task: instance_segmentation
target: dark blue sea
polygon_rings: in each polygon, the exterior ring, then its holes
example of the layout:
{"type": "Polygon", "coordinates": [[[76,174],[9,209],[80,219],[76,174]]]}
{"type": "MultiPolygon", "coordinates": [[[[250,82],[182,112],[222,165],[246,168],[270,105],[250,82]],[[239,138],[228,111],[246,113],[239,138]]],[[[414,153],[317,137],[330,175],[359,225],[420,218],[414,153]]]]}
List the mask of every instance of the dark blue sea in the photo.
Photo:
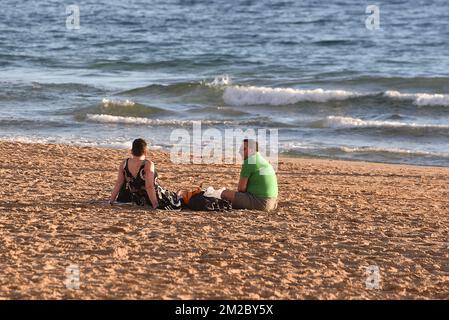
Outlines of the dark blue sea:
{"type": "Polygon", "coordinates": [[[131,139],[144,136],[154,147],[171,148],[170,133],[174,128],[190,128],[193,120],[201,120],[203,125],[223,130],[230,128],[278,128],[280,152],[291,155],[427,165],[449,166],[449,4],[448,0],[405,1],[395,0],[374,2],[350,0],[328,1],[235,0],[227,1],[172,0],[156,1],[79,0],[68,3],[50,0],[36,1],[1,0],[0,13],[0,140],[57,143],[122,148],[129,147],[131,139]],[[379,23],[375,29],[366,27],[366,7],[372,4],[379,7],[379,23]],[[77,5],[79,9],[79,29],[68,28],[67,20],[73,14],[66,11],[66,5],[77,5]]]}

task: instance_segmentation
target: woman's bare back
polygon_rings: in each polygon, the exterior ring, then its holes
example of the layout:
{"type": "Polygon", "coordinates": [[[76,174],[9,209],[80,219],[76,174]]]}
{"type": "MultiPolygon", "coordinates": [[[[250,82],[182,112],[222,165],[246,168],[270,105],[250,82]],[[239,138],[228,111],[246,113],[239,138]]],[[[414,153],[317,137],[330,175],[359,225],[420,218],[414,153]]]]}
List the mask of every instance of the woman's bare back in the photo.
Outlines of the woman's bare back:
{"type": "Polygon", "coordinates": [[[131,174],[135,177],[138,175],[141,167],[145,162],[147,160],[143,159],[135,158],[130,158],[128,161],[128,169],[131,174]]]}

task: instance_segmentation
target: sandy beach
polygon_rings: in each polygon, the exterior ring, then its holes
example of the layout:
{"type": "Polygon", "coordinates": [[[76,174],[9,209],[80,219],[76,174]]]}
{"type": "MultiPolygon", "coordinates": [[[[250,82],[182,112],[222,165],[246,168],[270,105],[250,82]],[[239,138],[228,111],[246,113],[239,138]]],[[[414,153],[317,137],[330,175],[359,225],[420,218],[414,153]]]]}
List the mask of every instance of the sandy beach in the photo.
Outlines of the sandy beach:
{"type": "MultiPolygon", "coordinates": [[[[120,161],[128,155],[126,150],[99,149],[61,145],[27,144],[0,142],[0,298],[7,299],[259,299],[449,299],[449,169],[445,168],[286,158],[280,161],[278,176],[280,192],[279,210],[274,213],[238,210],[223,213],[182,211],[178,212],[151,211],[135,207],[108,206],[103,203],[109,197],[120,161]],[[80,289],[67,289],[65,283],[68,265],[77,265],[80,275],[80,289]],[[379,287],[372,289],[366,287],[367,266],[377,266],[379,270],[379,287]]],[[[172,165],[167,153],[151,150],[151,159],[156,163],[162,185],[172,190],[196,186],[235,187],[239,172],[239,165],[172,165]]]]}

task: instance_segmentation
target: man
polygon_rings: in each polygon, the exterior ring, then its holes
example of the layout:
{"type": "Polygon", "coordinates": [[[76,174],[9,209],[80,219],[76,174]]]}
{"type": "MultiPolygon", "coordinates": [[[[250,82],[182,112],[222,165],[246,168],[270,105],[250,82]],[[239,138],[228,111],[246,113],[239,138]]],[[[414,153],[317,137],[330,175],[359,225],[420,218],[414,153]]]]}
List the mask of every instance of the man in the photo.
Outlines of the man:
{"type": "Polygon", "coordinates": [[[278,188],[276,174],[270,163],[262,157],[258,151],[258,143],[251,139],[244,139],[241,151],[244,160],[240,174],[238,186],[238,191],[224,190],[221,194],[221,198],[230,201],[234,209],[244,209],[270,211],[275,210],[277,206],[278,188]]]}

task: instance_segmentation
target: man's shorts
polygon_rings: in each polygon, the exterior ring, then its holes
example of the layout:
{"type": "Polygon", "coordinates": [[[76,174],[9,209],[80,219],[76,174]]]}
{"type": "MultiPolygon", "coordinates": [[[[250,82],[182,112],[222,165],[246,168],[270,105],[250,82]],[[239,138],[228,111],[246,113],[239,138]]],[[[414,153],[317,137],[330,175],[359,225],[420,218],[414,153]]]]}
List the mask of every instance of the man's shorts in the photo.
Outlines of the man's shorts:
{"type": "Polygon", "coordinates": [[[234,209],[247,209],[251,210],[270,211],[277,209],[277,198],[261,198],[247,192],[236,192],[232,205],[234,209]]]}

